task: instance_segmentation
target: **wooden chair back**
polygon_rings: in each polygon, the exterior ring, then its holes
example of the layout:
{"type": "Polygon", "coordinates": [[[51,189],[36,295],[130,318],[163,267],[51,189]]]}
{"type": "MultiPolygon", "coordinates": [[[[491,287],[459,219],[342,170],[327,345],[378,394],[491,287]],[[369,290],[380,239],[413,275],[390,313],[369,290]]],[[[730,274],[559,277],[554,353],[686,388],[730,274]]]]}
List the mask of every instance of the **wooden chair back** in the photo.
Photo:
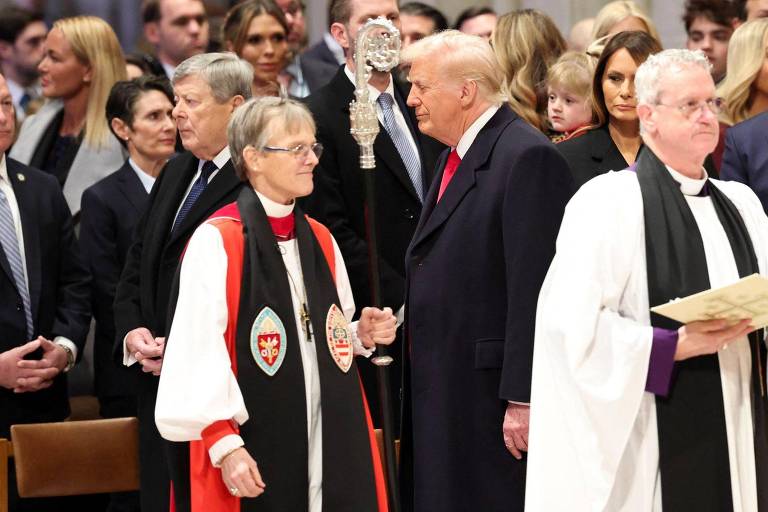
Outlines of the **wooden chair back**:
{"type": "Polygon", "coordinates": [[[70,421],[51,423],[15,425],[11,426],[11,440],[15,463],[18,492],[21,497],[46,497],[129,491],[139,489],[138,420],[134,418],[120,418],[82,421],[70,421]]]}

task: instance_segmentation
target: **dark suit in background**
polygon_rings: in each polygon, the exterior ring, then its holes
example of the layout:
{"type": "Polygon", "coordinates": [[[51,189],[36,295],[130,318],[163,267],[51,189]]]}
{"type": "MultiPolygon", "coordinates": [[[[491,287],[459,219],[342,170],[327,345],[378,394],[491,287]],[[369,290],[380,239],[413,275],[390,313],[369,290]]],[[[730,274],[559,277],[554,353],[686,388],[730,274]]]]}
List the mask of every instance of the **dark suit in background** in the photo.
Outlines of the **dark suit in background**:
{"type": "Polygon", "coordinates": [[[731,180],[743,183],[750,187],[760,199],[764,210],[768,212],[768,113],[763,113],[728,128],[725,138],[725,146],[720,174],[723,180],[731,180]]]}
{"type": "MultiPolygon", "coordinates": [[[[148,193],[127,160],[120,169],[85,190],[81,202],[80,245],[85,263],[91,275],[91,309],[95,321],[94,352],[95,390],[100,406],[100,415],[105,418],[137,416],[135,373],[113,358],[115,335],[113,305],[117,283],[125,262],[125,258],[132,241],[133,232],[147,202],[148,193]]],[[[139,511],[139,492],[134,492],[112,493],[108,511],[139,511]]]]}
{"type": "MultiPolygon", "coordinates": [[[[59,184],[55,177],[24,165],[10,158],[6,159],[8,175],[18,207],[22,227],[28,286],[33,325],[33,339],[40,335],[52,341],[58,336],[66,337],[78,347],[78,359],[82,355],[89,326],[88,275],[81,261],[74,233],[72,217],[59,184]]],[[[60,373],[46,390],[16,394],[10,389],[0,388],[0,437],[8,438],[10,425],[22,423],[52,422],[64,420],[70,414],[66,374],[60,373]]],[[[28,343],[25,315],[20,294],[17,288],[5,253],[0,245],[0,348],[0,353],[28,343]]],[[[60,500],[25,500],[18,504],[14,471],[10,470],[9,486],[10,510],[59,510],[60,500]]],[[[39,354],[32,353],[31,358],[40,358],[39,354]]]]}
{"type": "Polygon", "coordinates": [[[607,123],[599,127],[588,131],[582,135],[555,145],[568,163],[576,183],[577,188],[596,176],[612,170],[616,172],[630,167],[611,138],[607,123]]]}
{"type": "Polygon", "coordinates": [[[116,289],[133,237],[133,233],[146,205],[149,195],[131,165],[127,161],[120,169],[89,188],[83,193],[82,204],[80,241],[85,261],[92,277],[91,286],[91,305],[96,324],[94,352],[95,376],[95,390],[100,403],[101,415],[106,418],[136,415],[136,374],[113,357],[115,338],[115,322],[113,310],[116,289]]]}
{"type": "MultiPolygon", "coordinates": [[[[144,214],[138,224],[133,244],[128,253],[116,294],[114,308],[116,331],[116,357],[123,358],[123,339],[128,332],[139,327],[147,327],[155,337],[164,337],[167,333],[167,316],[171,286],[179,263],[180,256],[195,228],[220,207],[236,200],[242,182],[236,177],[231,162],[223,166],[211,180],[177,229],[171,232],[176,214],[198,169],[199,160],[188,151],[169,161],[154,185],[144,214]]],[[[167,442],[161,438],[154,421],[154,410],[159,377],[142,372],[139,363],[130,368],[137,378],[138,412],[140,424],[141,500],[142,512],[168,512],[170,484],[167,455],[167,442]]]]}
{"type": "MultiPolygon", "coordinates": [[[[349,104],[354,96],[354,87],[341,66],[330,83],[308,98],[307,102],[317,124],[317,140],[324,145],[324,152],[315,170],[314,191],[305,201],[305,208],[311,216],[328,226],[339,246],[348,271],[357,309],[371,304],[364,210],[364,192],[362,172],[359,162],[359,148],[350,133],[349,104]]],[[[374,144],[376,193],[376,220],[378,228],[382,305],[398,310],[403,303],[405,278],[404,255],[412,237],[421,211],[421,203],[399,153],[382,124],[374,144]]],[[[437,156],[444,146],[417,131],[414,111],[405,105],[406,91],[395,81],[395,97],[417,146],[421,160],[423,190],[427,190],[432,179],[434,166],[437,156]]],[[[375,425],[380,426],[378,393],[374,365],[364,361],[358,364],[375,425]]],[[[399,355],[403,344],[399,337],[390,348],[396,360],[390,367],[392,395],[396,405],[395,417],[399,418],[401,359],[399,355]]]]}
{"type": "Polygon", "coordinates": [[[339,69],[340,65],[335,56],[326,43],[323,38],[320,41],[307,49],[300,56],[301,70],[311,92],[313,93],[331,81],[339,69]]]}
{"type": "MultiPolygon", "coordinates": [[[[88,276],[82,263],[73,229],[72,218],[57,180],[52,176],[7,158],[8,173],[19,208],[22,227],[33,324],[33,339],[40,335],[52,341],[57,336],[63,336],[76,344],[79,358],[82,354],[89,325],[88,288],[88,276]]],[[[49,388],[35,392],[17,394],[0,387],[0,437],[8,437],[10,425],[18,423],[50,422],[64,420],[70,413],[65,374],[59,374],[49,388]]],[[[28,342],[24,312],[19,294],[4,252],[0,250],[0,353],[28,342]]]]}
{"type": "Polygon", "coordinates": [[[506,511],[523,512],[526,462],[515,460],[505,447],[501,430],[508,401],[529,403],[536,306],[540,288],[555,251],[555,241],[566,204],[575,189],[565,161],[546,138],[503,105],[484,126],[468,150],[439,202],[435,204],[448,152],[444,153],[407,255],[405,376],[403,436],[400,466],[404,509],[422,512],[506,511]]]}

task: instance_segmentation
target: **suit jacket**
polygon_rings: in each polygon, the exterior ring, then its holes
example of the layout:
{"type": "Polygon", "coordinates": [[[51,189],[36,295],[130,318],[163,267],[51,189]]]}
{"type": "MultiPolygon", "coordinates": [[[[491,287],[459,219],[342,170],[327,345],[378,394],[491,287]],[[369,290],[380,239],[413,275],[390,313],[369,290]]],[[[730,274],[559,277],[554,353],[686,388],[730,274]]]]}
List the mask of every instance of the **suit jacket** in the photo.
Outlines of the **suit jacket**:
{"type": "Polygon", "coordinates": [[[763,113],[728,128],[725,138],[725,146],[720,173],[723,180],[731,180],[738,181],[747,185],[753,190],[760,200],[764,210],[768,211],[768,113],[763,113]]]}
{"type": "Polygon", "coordinates": [[[311,93],[315,92],[330,82],[336,74],[339,69],[340,65],[335,56],[322,38],[321,40],[304,51],[299,57],[302,73],[311,93]]]}
{"type": "MultiPolygon", "coordinates": [[[[23,234],[26,264],[34,330],[33,338],[41,335],[52,341],[57,336],[63,336],[74,342],[81,355],[89,325],[88,275],[81,261],[73,229],[72,217],[58,183],[54,177],[8,158],[7,167],[9,177],[19,208],[23,234]]],[[[0,437],[7,437],[10,424],[61,421],[69,414],[66,374],[59,374],[49,388],[37,392],[14,394],[12,390],[0,388],[0,437]]],[[[23,306],[4,251],[0,249],[0,353],[27,343],[26,324],[23,306]]],[[[39,358],[40,354],[33,354],[33,358],[39,358]]]]}
{"type": "Polygon", "coordinates": [[[96,324],[94,349],[95,383],[96,395],[101,397],[135,396],[136,373],[112,358],[115,341],[115,328],[113,306],[117,284],[133,239],[133,234],[139,219],[146,206],[149,195],[130,164],[126,161],[120,169],[87,189],[83,194],[80,233],[80,242],[84,259],[91,276],[91,307],[96,324]]]}
{"type": "MultiPolygon", "coordinates": [[[[77,216],[79,212],[82,193],[87,188],[116,170],[124,163],[127,155],[115,137],[110,134],[104,147],[97,149],[83,142],[80,146],[72,164],[63,188],[64,196],[73,215],[77,216]]],[[[51,123],[64,107],[60,100],[47,101],[36,114],[28,117],[22,125],[18,138],[10,152],[10,156],[29,166],[44,134],[50,129],[51,123]]]]}
{"type": "Polygon", "coordinates": [[[611,170],[616,171],[626,169],[629,165],[610,136],[607,123],[599,127],[591,130],[578,137],[560,143],[555,146],[567,161],[577,186],[579,187],[594,177],[611,170]]]}
{"type": "MultiPolygon", "coordinates": [[[[354,97],[354,87],[344,72],[344,67],[339,67],[333,80],[307,100],[317,124],[317,139],[325,148],[319,164],[315,170],[315,189],[304,205],[305,211],[329,227],[339,246],[348,271],[356,305],[359,309],[371,303],[365,223],[363,172],[359,164],[359,147],[350,134],[349,104],[354,97]]],[[[422,208],[405,166],[385,128],[380,125],[380,131],[374,143],[376,200],[376,221],[377,225],[382,304],[396,310],[403,304],[405,275],[404,255],[415,229],[422,208]]],[[[444,146],[416,131],[416,121],[412,110],[403,103],[408,93],[395,83],[396,95],[402,111],[411,128],[422,159],[424,191],[432,180],[435,160],[444,146]]],[[[362,362],[360,370],[375,424],[381,426],[375,368],[371,363],[362,362]]],[[[391,391],[397,407],[400,388],[398,379],[392,378],[391,391]]],[[[391,368],[392,376],[400,375],[402,362],[397,357],[391,368]]],[[[402,341],[396,340],[391,349],[392,353],[399,353],[402,341]]]]}
{"type": "MultiPolygon", "coordinates": [[[[629,165],[610,136],[608,124],[606,123],[601,126],[590,130],[578,137],[560,143],[555,146],[567,161],[573,175],[577,188],[596,176],[611,171],[618,171],[628,168],[629,165]]],[[[710,154],[705,161],[704,166],[709,176],[717,178],[718,172],[713,159],[710,154]]],[[[644,146],[641,144],[638,155],[644,146]]]]}
{"type": "MultiPolygon", "coordinates": [[[[537,296],[555,250],[555,241],[566,204],[575,189],[567,164],[547,138],[526,123],[505,105],[488,121],[469,148],[438,204],[436,200],[442,172],[435,177],[406,257],[406,325],[404,413],[401,467],[404,511],[524,510],[525,462],[515,460],[504,447],[502,427],[507,401],[529,402],[537,296]]],[[[442,169],[449,153],[445,151],[437,168],[442,169]]]]}
{"type": "MultiPolygon", "coordinates": [[[[132,244],[127,254],[124,268],[117,287],[114,309],[116,334],[115,355],[121,361],[123,357],[123,339],[128,332],[139,327],[146,327],[157,337],[164,337],[167,332],[167,316],[171,289],[182,252],[197,226],[223,205],[235,201],[242,184],[235,174],[231,160],[212,179],[177,229],[171,232],[175,217],[198,167],[199,160],[189,151],[175,157],[167,163],[154,185],[144,213],[137,226],[132,244]]],[[[157,391],[158,377],[142,372],[138,363],[129,368],[137,378],[138,417],[140,422],[141,503],[142,511],[168,511],[169,476],[166,456],[167,446],[160,436],[154,422],[154,410],[157,391]]]]}

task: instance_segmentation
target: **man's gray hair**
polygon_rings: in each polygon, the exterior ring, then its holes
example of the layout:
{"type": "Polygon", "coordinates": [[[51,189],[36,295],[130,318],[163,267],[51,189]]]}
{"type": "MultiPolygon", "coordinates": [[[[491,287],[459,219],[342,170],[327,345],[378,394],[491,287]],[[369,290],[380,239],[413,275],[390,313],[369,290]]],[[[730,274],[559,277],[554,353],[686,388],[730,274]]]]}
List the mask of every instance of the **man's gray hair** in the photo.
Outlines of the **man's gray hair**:
{"type": "Polygon", "coordinates": [[[195,75],[201,78],[211,87],[213,96],[217,102],[222,103],[238,95],[246,99],[251,98],[252,94],[253,75],[254,71],[252,66],[232,53],[205,53],[193,56],[182,62],[175,70],[172,81],[174,86],[181,80],[191,75],[195,75]]]}
{"type": "Polygon", "coordinates": [[[704,53],[700,50],[693,51],[685,49],[668,49],[648,57],[646,61],[639,66],[635,76],[635,87],[637,102],[652,105],[658,103],[662,87],[663,78],[677,74],[686,69],[697,66],[710,73],[711,65],[704,53]]]}
{"type": "Polygon", "coordinates": [[[465,34],[457,30],[446,30],[429,36],[414,43],[401,52],[401,63],[411,65],[415,60],[432,59],[439,59],[441,71],[441,76],[455,80],[466,80],[475,81],[478,85],[481,97],[492,103],[500,103],[506,100],[501,88],[503,80],[502,73],[498,66],[492,49],[487,41],[481,37],[465,34]]]}
{"type": "Polygon", "coordinates": [[[262,149],[273,135],[281,130],[286,133],[293,134],[306,127],[315,133],[315,123],[312,115],[305,105],[292,99],[266,96],[251,99],[236,109],[230,119],[227,130],[228,141],[232,162],[237,176],[243,181],[247,181],[248,172],[243,155],[243,151],[247,146],[251,146],[258,150],[262,149]]]}

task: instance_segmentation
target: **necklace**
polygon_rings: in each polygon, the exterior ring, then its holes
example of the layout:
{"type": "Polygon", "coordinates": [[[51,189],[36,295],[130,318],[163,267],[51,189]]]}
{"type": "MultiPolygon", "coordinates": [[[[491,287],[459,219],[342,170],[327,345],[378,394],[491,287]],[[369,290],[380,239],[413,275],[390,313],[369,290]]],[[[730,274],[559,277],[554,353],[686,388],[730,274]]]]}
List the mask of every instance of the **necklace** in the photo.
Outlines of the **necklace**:
{"type": "MultiPolygon", "coordinates": [[[[286,267],[290,285],[293,290],[296,297],[300,298],[301,302],[298,313],[299,314],[306,341],[311,342],[313,341],[311,324],[311,320],[308,312],[307,303],[306,287],[301,288],[303,293],[299,293],[299,289],[290,270],[286,267]]],[[[282,254],[286,253],[283,247],[277,246],[282,254]]],[[[299,273],[301,274],[300,262],[299,264],[299,273]]],[[[303,278],[300,274],[299,278],[303,280],[303,278]]]]}

